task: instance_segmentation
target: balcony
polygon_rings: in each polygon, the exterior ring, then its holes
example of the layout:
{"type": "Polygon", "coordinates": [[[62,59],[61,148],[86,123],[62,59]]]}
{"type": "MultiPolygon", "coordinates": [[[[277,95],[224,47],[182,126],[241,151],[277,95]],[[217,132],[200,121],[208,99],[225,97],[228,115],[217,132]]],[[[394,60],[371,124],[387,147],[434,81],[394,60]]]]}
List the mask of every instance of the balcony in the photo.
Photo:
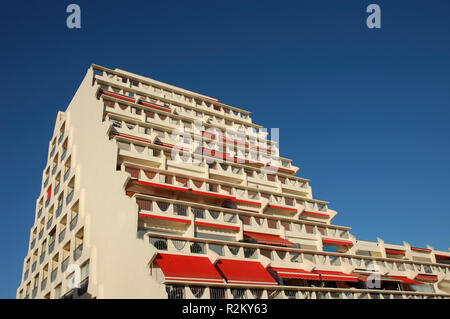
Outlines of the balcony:
{"type": "Polygon", "coordinates": [[[41,288],[40,288],[42,292],[46,287],[47,283],[47,278],[44,278],[41,283],[41,288]]]}
{"type": "Polygon", "coordinates": [[[65,236],[66,232],[66,228],[62,229],[64,230],[61,230],[60,234],[58,236],[58,241],[60,244],[63,240],[65,236]]]}
{"type": "Polygon", "coordinates": [[[47,227],[46,225],[47,230],[50,228],[53,222],[53,216],[51,217],[50,218],[47,222],[47,227]]]}
{"type": "Polygon", "coordinates": [[[243,169],[238,167],[234,167],[230,165],[219,163],[214,168],[210,168],[209,171],[209,175],[211,179],[215,179],[222,180],[227,182],[238,183],[240,184],[245,178],[245,174],[243,169]]]}
{"type": "Polygon", "coordinates": [[[255,174],[255,177],[248,176],[247,179],[248,186],[252,187],[256,187],[265,190],[272,191],[277,190],[279,186],[277,182],[269,180],[269,179],[266,175],[262,174],[255,174]]]}
{"type": "Polygon", "coordinates": [[[68,205],[71,201],[73,198],[74,192],[73,188],[67,196],[66,199],[66,205],[68,205]]]}
{"type": "Polygon", "coordinates": [[[81,257],[83,249],[83,244],[81,244],[74,250],[73,254],[73,258],[75,262],[77,260],[81,257]]]}
{"type": "Polygon", "coordinates": [[[63,274],[66,270],[68,266],[70,258],[70,256],[66,257],[63,261],[61,265],[61,271],[63,274]]]}
{"type": "Polygon", "coordinates": [[[63,180],[66,181],[70,174],[70,168],[68,168],[64,175],[63,180]]]}
{"type": "Polygon", "coordinates": [[[125,160],[128,160],[142,164],[147,165],[154,167],[159,167],[163,165],[165,159],[162,155],[162,151],[160,154],[158,151],[148,147],[141,146],[137,146],[131,143],[129,149],[119,148],[119,156],[125,160]]]}
{"type": "Polygon", "coordinates": [[[50,281],[52,282],[56,279],[58,268],[55,268],[51,273],[50,277],[50,281]]]}
{"type": "Polygon", "coordinates": [[[78,219],[78,215],[75,216],[75,218],[74,216],[70,222],[70,230],[73,230],[77,224],[78,219]]]}
{"type": "Polygon", "coordinates": [[[238,215],[231,213],[227,213],[223,211],[209,209],[191,208],[196,218],[195,220],[195,224],[197,227],[208,228],[213,228],[215,232],[220,232],[221,229],[223,232],[228,233],[231,231],[239,231],[240,229],[238,222],[238,215]]]}
{"type": "Polygon", "coordinates": [[[119,103],[114,103],[114,108],[108,107],[104,109],[109,113],[112,113],[120,115],[121,117],[125,117],[131,119],[141,121],[143,121],[143,114],[142,110],[135,107],[117,102],[119,103]]]}
{"type": "Polygon", "coordinates": [[[284,192],[303,196],[307,195],[310,193],[310,189],[307,181],[293,180],[286,178],[283,184],[283,179],[280,179],[281,183],[282,189],[284,192]]]}

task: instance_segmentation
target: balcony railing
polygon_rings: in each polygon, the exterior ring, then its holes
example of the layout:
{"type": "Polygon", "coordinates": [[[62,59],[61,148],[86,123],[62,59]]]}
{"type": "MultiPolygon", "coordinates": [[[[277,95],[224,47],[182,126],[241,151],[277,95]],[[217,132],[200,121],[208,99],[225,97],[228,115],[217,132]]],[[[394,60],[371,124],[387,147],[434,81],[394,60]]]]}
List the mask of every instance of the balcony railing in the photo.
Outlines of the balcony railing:
{"type": "Polygon", "coordinates": [[[78,215],[75,216],[75,218],[74,216],[70,222],[70,230],[73,230],[75,227],[77,223],[78,217],[78,215]]]}
{"type": "Polygon", "coordinates": [[[56,279],[58,268],[56,268],[51,272],[50,281],[52,282],[56,279]]]}
{"type": "Polygon", "coordinates": [[[50,218],[47,222],[47,224],[46,228],[49,229],[51,226],[53,222],[53,216],[51,217],[50,218]]]}
{"type": "Polygon", "coordinates": [[[66,270],[68,266],[70,258],[70,256],[66,257],[63,261],[61,265],[61,271],[63,274],[66,270]]]}
{"type": "Polygon", "coordinates": [[[445,298],[444,295],[438,295],[430,293],[413,292],[405,291],[372,291],[365,289],[358,289],[352,290],[336,288],[302,287],[290,287],[286,286],[275,289],[253,288],[200,287],[198,286],[177,286],[167,285],[166,288],[167,295],[169,299],[189,299],[200,298],[221,299],[244,299],[242,298],[254,299],[346,299],[439,299],[445,298]]]}
{"type": "Polygon", "coordinates": [[[74,193],[74,192],[73,188],[67,196],[66,199],[66,205],[68,205],[71,201],[73,197],[74,193]]]}
{"type": "Polygon", "coordinates": [[[58,242],[61,243],[65,236],[66,230],[66,228],[62,229],[64,230],[61,230],[60,234],[58,236],[58,242]]]}
{"type": "Polygon", "coordinates": [[[80,244],[74,251],[73,253],[73,257],[74,261],[78,260],[78,258],[82,255],[83,245],[84,244],[80,244]]]}
{"type": "Polygon", "coordinates": [[[70,173],[70,168],[68,169],[67,170],[64,175],[63,179],[65,180],[63,181],[66,181],[70,173]]]}

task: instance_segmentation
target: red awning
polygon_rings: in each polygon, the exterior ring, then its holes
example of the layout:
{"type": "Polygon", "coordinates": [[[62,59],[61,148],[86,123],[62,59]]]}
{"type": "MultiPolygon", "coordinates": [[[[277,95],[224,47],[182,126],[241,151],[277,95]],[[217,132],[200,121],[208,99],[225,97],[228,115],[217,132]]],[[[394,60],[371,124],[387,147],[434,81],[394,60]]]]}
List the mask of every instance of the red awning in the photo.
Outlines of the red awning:
{"type": "Polygon", "coordinates": [[[232,259],[219,259],[216,264],[216,266],[226,279],[227,282],[233,284],[240,284],[269,285],[277,285],[277,282],[273,278],[266,270],[260,262],[256,261],[230,260],[232,259]]]}
{"type": "Polygon", "coordinates": [[[336,281],[348,281],[357,282],[359,278],[352,274],[346,274],[341,272],[335,271],[316,270],[312,271],[317,274],[320,274],[321,280],[336,281]]]}
{"type": "Polygon", "coordinates": [[[403,276],[390,276],[390,277],[401,280],[401,283],[408,284],[422,284],[422,283],[408,278],[403,276]]]}
{"type": "Polygon", "coordinates": [[[331,244],[342,245],[353,246],[353,242],[346,240],[331,239],[327,238],[322,238],[322,242],[326,244],[331,244]]]}
{"type": "Polygon", "coordinates": [[[274,272],[279,276],[279,277],[292,279],[294,278],[303,279],[316,280],[320,280],[320,275],[302,269],[286,268],[281,268],[271,267],[267,269],[274,272]]]}
{"type": "Polygon", "coordinates": [[[424,274],[420,274],[415,277],[415,280],[428,281],[438,281],[438,277],[436,275],[424,274]]]}
{"type": "Polygon", "coordinates": [[[386,253],[393,254],[405,255],[405,252],[400,250],[386,249],[385,248],[386,253]]]}
{"type": "Polygon", "coordinates": [[[166,280],[186,281],[190,281],[212,283],[225,283],[224,279],[221,276],[207,257],[193,256],[169,254],[159,253],[156,257],[156,262],[162,270],[166,280]]]}
{"type": "Polygon", "coordinates": [[[280,236],[268,234],[244,231],[243,235],[254,239],[257,243],[281,246],[294,247],[294,243],[280,237],[280,236]]]}

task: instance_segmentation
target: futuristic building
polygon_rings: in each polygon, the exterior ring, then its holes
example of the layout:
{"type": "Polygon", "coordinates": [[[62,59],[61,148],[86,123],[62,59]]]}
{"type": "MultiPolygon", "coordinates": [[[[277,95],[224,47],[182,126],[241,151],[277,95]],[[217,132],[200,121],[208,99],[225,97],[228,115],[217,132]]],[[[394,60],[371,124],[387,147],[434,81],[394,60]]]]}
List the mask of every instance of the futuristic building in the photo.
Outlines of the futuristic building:
{"type": "Polygon", "coordinates": [[[277,144],[260,125],[253,124],[249,112],[222,103],[215,99],[118,69],[112,70],[92,64],[65,112],[58,112],[52,139],[49,144],[48,161],[43,171],[42,188],[36,203],[35,220],[30,232],[29,247],[24,263],[21,283],[17,290],[17,298],[283,298],[328,298],[359,299],[447,298],[450,293],[450,252],[410,246],[407,242],[402,245],[357,240],[350,232],[350,228],[332,224],[337,212],[329,207],[328,202],[314,198],[308,179],[295,176],[299,170],[289,159],[280,157],[277,144]]]}

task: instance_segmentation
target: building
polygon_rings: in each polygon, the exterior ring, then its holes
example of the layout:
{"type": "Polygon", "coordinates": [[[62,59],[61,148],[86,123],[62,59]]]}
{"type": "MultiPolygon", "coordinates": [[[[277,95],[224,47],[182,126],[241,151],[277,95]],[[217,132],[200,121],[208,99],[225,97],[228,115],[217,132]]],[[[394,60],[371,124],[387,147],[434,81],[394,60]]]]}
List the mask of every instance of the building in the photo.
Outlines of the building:
{"type": "Polygon", "coordinates": [[[329,203],[314,198],[308,179],[295,176],[299,169],[288,159],[279,156],[277,145],[260,126],[253,123],[249,112],[226,105],[215,99],[121,70],[91,65],[66,111],[58,113],[52,138],[49,144],[48,161],[43,173],[41,194],[36,201],[35,220],[30,232],[29,248],[24,261],[22,280],[17,290],[17,298],[343,298],[446,298],[450,292],[450,252],[410,246],[407,242],[402,245],[357,240],[350,232],[350,228],[331,224],[337,212],[329,207],[329,203]]]}

